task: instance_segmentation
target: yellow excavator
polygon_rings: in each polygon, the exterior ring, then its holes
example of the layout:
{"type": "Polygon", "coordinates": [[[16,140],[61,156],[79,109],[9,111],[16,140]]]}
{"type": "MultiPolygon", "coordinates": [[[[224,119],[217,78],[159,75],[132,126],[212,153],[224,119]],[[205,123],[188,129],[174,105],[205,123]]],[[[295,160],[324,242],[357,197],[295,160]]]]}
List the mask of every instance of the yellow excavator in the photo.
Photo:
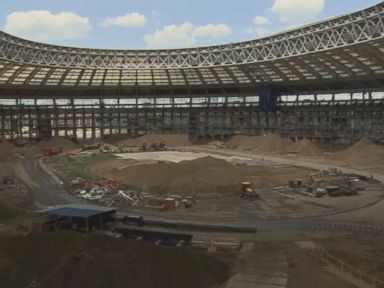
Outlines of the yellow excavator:
{"type": "Polygon", "coordinates": [[[241,198],[243,198],[249,200],[260,199],[260,197],[256,190],[254,183],[250,181],[241,181],[240,184],[240,188],[241,192],[240,194],[241,198]]]}

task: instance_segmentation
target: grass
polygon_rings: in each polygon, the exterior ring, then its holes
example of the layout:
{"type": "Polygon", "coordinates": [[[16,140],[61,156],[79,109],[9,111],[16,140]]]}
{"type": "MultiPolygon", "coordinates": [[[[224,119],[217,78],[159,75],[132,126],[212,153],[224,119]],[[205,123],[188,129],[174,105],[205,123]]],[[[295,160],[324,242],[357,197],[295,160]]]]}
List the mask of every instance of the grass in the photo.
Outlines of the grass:
{"type": "Polygon", "coordinates": [[[80,177],[86,180],[93,180],[100,177],[96,175],[95,175],[88,170],[89,167],[97,163],[117,158],[112,154],[106,153],[99,153],[101,154],[96,154],[95,156],[80,158],[82,160],[78,161],[72,161],[68,162],[67,171],[67,173],[70,179],[78,177],[80,177]]]}

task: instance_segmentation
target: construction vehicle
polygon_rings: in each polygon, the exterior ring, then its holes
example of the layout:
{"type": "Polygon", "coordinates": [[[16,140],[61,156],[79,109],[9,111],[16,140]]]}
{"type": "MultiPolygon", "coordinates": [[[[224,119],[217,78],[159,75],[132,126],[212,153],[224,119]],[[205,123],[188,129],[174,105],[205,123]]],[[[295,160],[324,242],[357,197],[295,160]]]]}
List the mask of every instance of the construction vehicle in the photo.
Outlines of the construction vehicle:
{"type": "Polygon", "coordinates": [[[45,148],[43,151],[44,156],[50,156],[59,154],[63,152],[63,151],[62,147],[57,146],[53,146],[51,147],[45,148]]]}
{"type": "Polygon", "coordinates": [[[250,181],[241,181],[240,184],[241,191],[240,195],[242,199],[243,198],[249,200],[256,199],[260,199],[260,197],[256,190],[254,183],[250,181]]]}

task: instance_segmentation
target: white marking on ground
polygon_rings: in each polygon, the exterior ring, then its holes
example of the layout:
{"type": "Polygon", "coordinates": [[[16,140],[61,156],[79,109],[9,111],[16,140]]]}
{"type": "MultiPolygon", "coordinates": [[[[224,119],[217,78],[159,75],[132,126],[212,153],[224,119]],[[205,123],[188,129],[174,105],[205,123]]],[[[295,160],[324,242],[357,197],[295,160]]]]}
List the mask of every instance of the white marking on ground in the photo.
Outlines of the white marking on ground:
{"type": "Polygon", "coordinates": [[[214,154],[210,154],[201,152],[197,153],[189,152],[167,151],[160,151],[158,152],[149,152],[129,153],[113,154],[120,159],[146,160],[148,161],[151,160],[179,163],[182,161],[190,161],[202,158],[208,157],[212,157],[217,159],[221,159],[231,163],[238,161],[251,161],[255,159],[251,158],[238,156],[226,156],[214,154]]]}

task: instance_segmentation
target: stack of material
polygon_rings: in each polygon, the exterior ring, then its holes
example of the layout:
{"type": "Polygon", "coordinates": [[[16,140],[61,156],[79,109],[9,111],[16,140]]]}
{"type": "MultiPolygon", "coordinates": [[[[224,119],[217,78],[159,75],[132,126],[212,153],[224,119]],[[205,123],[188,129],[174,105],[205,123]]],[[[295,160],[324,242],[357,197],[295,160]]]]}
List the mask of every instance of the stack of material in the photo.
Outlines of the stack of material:
{"type": "Polygon", "coordinates": [[[303,139],[297,142],[296,142],[287,148],[288,153],[294,153],[298,155],[305,156],[322,156],[323,152],[318,146],[307,139],[303,139]]]}
{"type": "Polygon", "coordinates": [[[358,166],[374,166],[384,164],[384,147],[376,144],[372,141],[368,139],[363,138],[352,146],[344,150],[339,151],[332,155],[331,158],[336,160],[348,162],[353,165],[358,166]]]}
{"type": "Polygon", "coordinates": [[[5,161],[5,160],[9,160],[14,158],[16,153],[16,149],[14,145],[11,143],[7,141],[3,141],[5,142],[0,142],[0,160],[5,161]]]}
{"type": "Polygon", "coordinates": [[[291,145],[292,141],[289,139],[283,138],[276,134],[270,134],[266,136],[253,136],[237,135],[227,142],[227,146],[231,148],[237,148],[247,150],[255,150],[261,152],[282,153],[286,152],[287,147],[291,145]]]}
{"type": "Polygon", "coordinates": [[[167,147],[184,146],[188,146],[192,145],[189,139],[188,135],[178,134],[149,134],[151,135],[146,135],[133,139],[129,139],[116,143],[119,145],[131,147],[141,147],[144,142],[148,144],[164,141],[166,146],[167,147]]]}
{"type": "Polygon", "coordinates": [[[39,142],[38,141],[37,147],[38,145],[39,149],[44,149],[55,146],[59,146],[60,147],[64,149],[62,150],[70,150],[79,148],[79,146],[77,144],[70,140],[65,138],[59,137],[54,137],[48,140],[43,140],[39,142]]]}

